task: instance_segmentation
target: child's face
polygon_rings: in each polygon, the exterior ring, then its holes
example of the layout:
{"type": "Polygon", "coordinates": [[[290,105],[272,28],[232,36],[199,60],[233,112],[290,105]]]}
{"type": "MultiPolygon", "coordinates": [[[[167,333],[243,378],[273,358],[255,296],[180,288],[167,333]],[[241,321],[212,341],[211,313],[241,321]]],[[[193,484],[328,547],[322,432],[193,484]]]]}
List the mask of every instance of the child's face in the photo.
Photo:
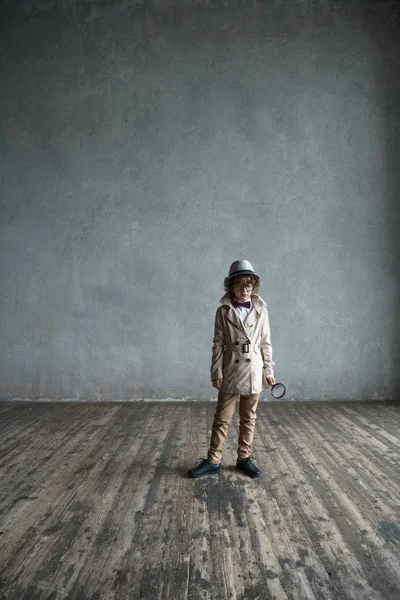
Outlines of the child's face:
{"type": "Polygon", "coordinates": [[[253,286],[250,282],[252,278],[244,276],[238,278],[235,282],[233,289],[234,295],[238,300],[243,301],[247,301],[251,297],[253,286]]]}

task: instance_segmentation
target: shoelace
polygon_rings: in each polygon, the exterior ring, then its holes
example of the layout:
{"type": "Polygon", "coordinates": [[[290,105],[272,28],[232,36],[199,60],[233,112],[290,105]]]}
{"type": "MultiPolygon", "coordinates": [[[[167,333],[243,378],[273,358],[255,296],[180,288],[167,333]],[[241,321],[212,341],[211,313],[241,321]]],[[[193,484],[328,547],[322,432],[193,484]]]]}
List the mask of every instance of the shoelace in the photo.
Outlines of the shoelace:
{"type": "Polygon", "coordinates": [[[246,461],[247,462],[252,462],[256,459],[255,458],[253,455],[249,455],[251,456],[245,457],[244,459],[240,459],[244,462],[246,461]]]}
{"type": "Polygon", "coordinates": [[[200,464],[204,462],[204,461],[208,462],[208,459],[206,458],[199,458],[198,460],[197,458],[196,464],[200,464]]]}

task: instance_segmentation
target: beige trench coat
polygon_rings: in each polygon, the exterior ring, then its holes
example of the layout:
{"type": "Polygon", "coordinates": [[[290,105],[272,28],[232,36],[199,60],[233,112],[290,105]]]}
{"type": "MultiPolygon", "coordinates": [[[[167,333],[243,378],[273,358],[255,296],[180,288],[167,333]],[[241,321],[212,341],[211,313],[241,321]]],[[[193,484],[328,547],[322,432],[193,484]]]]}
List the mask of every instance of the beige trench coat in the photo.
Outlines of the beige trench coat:
{"type": "Polygon", "coordinates": [[[212,353],[211,380],[223,378],[222,392],[246,395],[258,393],[270,387],[265,377],[274,375],[273,367],[270,329],[267,306],[260,296],[255,294],[251,297],[252,307],[243,325],[236,310],[232,305],[230,295],[226,294],[220,301],[221,306],[216,311],[212,353]]]}

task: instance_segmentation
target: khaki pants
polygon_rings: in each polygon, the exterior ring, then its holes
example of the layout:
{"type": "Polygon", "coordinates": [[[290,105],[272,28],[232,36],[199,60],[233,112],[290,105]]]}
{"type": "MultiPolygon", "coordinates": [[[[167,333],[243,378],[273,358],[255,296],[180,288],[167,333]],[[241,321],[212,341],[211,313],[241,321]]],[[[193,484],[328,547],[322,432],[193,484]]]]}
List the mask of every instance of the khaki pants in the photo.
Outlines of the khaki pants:
{"type": "MultiPolygon", "coordinates": [[[[232,394],[219,392],[217,406],[213,423],[210,444],[210,448],[208,452],[208,460],[216,464],[220,462],[227,432],[235,411],[236,401],[238,394],[232,394]]],[[[237,453],[240,458],[248,457],[251,453],[256,419],[256,411],[260,394],[255,394],[251,395],[240,395],[239,409],[240,421],[238,445],[237,453]]]]}

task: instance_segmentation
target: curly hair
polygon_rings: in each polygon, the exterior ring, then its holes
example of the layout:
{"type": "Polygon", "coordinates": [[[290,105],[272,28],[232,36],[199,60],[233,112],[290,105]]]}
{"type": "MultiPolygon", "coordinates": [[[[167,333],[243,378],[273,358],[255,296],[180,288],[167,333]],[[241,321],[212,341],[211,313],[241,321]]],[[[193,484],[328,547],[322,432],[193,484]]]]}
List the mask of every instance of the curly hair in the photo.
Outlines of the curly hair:
{"type": "Polygon", "coordinates": [[[235,277],[226,277],[224,280],[224,286],[225,292],[229,293],[233,298],[234,294],[234,286],[237,284],[241,284],[243,285],[247,283],[253,284],[253,288],[252,293],[257,295],[259,289],[260,281],[260,277],[257,275],[239,275],[235,277]]]}

